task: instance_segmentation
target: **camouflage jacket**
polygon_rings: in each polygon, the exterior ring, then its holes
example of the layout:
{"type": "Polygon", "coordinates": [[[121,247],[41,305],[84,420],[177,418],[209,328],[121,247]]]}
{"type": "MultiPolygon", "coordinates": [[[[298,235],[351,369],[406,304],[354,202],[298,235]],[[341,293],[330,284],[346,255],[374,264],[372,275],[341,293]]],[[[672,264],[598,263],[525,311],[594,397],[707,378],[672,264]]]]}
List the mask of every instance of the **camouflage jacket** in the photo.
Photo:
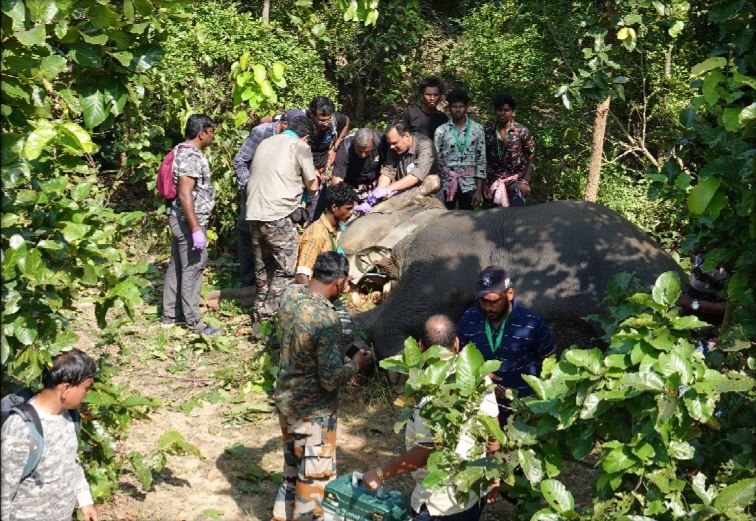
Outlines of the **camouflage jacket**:
{"type": "Polygon", "coordinates": [[[333,304],[322,296],[314,293],[306,286],[293,284],[284,291],[278,310],[278,320],[281,330],[281,355],[275,393],[275,403],[283,415],[301,418],[330,415],[338,408],[339,389],[358,371],[358,365],[352,361],[345,363],[342,348],[342,325],[333,304]]]}
{"type": "MultiPolygon", "coordinates": [[[[201,226],[207,226],[214,204],[214,191],[212,186],[211,173],[208,160],[201,151],[192,146],[182,144],[177,147],[173,164],[173,179],[178,187],[178,177],[187,176],[195,178],[195,186],[192,192],[194,204],[194,210],[198,221],[201,226]]],[[[176,215],[180,219],[186,219],[178,197],[169,204],[168,213],[176,215]]]]}

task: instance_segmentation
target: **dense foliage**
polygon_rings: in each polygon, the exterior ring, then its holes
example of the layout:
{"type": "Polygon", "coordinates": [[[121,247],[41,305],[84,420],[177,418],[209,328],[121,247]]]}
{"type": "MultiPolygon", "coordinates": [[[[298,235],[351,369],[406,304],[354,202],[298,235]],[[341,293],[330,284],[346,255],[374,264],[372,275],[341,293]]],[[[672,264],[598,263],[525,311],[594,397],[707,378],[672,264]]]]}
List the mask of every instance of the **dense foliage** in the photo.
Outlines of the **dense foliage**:
{"type": "MultiPolygon", "coordinates": [[[[451,477],[460,495],[470,490],[480,491],[497,478],[510,498],[515,498],[519,518],[537,521],[572,519],[750,519],[756,481],[749,431],[755,420],[753,411],[754,379],[744,371],[736,369],[750,344],[742,343],[705,355],[698,342],[706,342],[705,324],[693,316],[681,316],[676,304],[681,291],[678,276],[671,272],[660,275],[650,294],[641,292],[626,296],[633,284],[629,274],[616,276],[608,294],[610,315],[603,319],[609,350],[572,348],[546,360],[540,377],[525,376],[536,395],[513,402],[513,413],[504,427],[473,413],[486,386],[483,377],[498,366],[498,362],[485,361],[473,345],[467,345],[453,361],[438,355],[446,350],[436,346],[421,354],[414,341],[408,339],[403,354],[383,361],[382,367],[407,374],[406,395],[431,398],[419,411],[432,424],[436,449],[429,459],[424,486],[434,487],[451,477]],[[568,482],[559,479],[568,460],[582,461],[588,458],[595,468],[593,503],[577,507],[568,482]],[[499,439],[504,450],[490,458],[481,451],[464,462],[455,452],[461,429],[477,439],[482,448],[490,437],[499,439]]],[[[754,359],[749,357],[749,367],[752,374],[754,359]]]]}

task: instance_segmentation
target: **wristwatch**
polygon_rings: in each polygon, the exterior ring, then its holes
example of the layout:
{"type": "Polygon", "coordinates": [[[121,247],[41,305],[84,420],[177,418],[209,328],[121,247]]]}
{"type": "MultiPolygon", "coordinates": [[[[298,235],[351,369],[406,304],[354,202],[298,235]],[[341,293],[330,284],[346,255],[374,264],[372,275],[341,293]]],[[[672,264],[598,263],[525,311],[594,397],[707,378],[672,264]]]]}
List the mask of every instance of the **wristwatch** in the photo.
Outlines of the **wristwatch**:
{"type": "Polygon", "coordinates": [[[690,306],[693,311],[698,311],[700,308],[700,303],[698,299],[695,299],[691,301],[691,306],[690,306]]]}
{"type": "Polygon", "coordinates": [[[382,468],[380,466],[376,468],[376,475],[378,479],[382,482],[384,481],[384,476],[382,468]]]}

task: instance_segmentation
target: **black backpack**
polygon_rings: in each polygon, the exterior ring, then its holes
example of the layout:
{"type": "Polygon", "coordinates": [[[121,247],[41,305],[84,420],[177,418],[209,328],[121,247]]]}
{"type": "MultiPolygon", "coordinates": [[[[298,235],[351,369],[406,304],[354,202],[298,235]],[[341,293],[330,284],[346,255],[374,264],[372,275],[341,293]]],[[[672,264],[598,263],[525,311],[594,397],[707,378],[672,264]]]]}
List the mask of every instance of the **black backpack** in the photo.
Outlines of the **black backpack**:
{"type": "MultiPolygon", "coordinates": [[[[42,425],[36,409],[29,403],[35,394],[30,389],[23,389],[15,393],[4,396],[0,402],[0,423],[4,425],[11,414],[18,414],[26,424],[29,435],[29,456],[21,477],[21,482],[32,475],[41,460],[44,448],[44,437],[42,425]]],[[[81,428],[81,417],[78,409],[69,409],[68,411],[73,421],[78,439],[81,428]]]]}

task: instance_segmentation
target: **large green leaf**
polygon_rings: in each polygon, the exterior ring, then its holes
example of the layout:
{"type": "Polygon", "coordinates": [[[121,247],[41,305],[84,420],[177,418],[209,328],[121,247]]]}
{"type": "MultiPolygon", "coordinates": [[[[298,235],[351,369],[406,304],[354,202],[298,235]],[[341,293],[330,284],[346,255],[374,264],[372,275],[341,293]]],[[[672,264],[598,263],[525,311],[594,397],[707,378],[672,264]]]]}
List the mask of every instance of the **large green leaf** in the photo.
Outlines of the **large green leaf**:
{"type": "Polygon", "coordinates": [[[26,19],[25,0],[2,0],[2,12],[7,15],[15,21],[13,22],[24,22],[26,19]]]}
{"type": "Polygon", "coordinates": [[[89,133],[79,125],[73,122],[65,122],[58,128],[71,137],[78,148],[82,151],[88,153],[93,153],[96,149],[89,133]]]}
{"type": "Polygon", "coordinates": [[[722,114],[722,120],[725,129],[729,132],[736,132],[740,129],[741,125],[740,114],[743,109],[736,107],[729,107],[725,108],[722,114]]]}
{"type": "Polygon", "coordinates": [[[701,499],[706,506],[710,505],[717,495],[715,487],[706,487],[707,476],[702,472],[698,472],[691,482],[691,487],[696,495],[701,499]]]}
{"type": "Polygon", "coordinates": [[[669,271],[661,274],[656,280],[652,290],[652,298],[657,303],[668,307],[676,305],[677,301],[679,298],[681,290],[679,277],[677,273],[669,271]]]}
{"type": "Polygon", "coordinates": [[[721,179],[714,177],[709,177],[700,181],[688,194],[688,210],[695,215],[703,215],[712,199],[716,193],[721,183],[721,179]]]}
{"type": "Polygon", "coordinates": [[[67,60],[63,57],[57,54],[53,54],[44,58],[43,58],[40,64],[40,73],[44,75],[47,79],[51,80],[58,76],[61,73],[67,70],[68,64],[67,60]]]}
{"type": "Polygon", "coordinates": [[[630,451],[626,446],[622,445],[611,450],[602,463],[602,467],[606,472],[615,473],[625,470],[637,464],[637,462],[630,451]]]}
{"type": "Polygon", "coordinates": [[[538,484],[543,479],[543,472],[541,462],[537,457],[535,453],[532,449],[517,449],[517,455],[518,461],[522,469],[525,476],[532,485],[538,484]]]}
{"type": "Polygon", "coordinates": [[[25,46],[29,47],[32,46],[40,46],[45,44],[46,33],[44,25],[37,25],[31,29],[24,31],[13,33],[16,39],[25,46]]]}
{"type": "Polygon", "coordinates": [[[577,367],[584,367],[593,374],[597,374],[601,371],[602,352],[596,348],[591,349],[570,349],[564,352],[564,358],[577,367]]]}
{"type": "Polygon", "coordinates": [[[58,12],[58,7],[54,0],[26,0],[26,4],[29,11],[31,20],[45,24],[50,23],[58,12]]]}
{"type": "Polygon", "coordinates": [[[648,371],[650,372],[627,373],[623,376],[621,381],[623,386],[632,387],[641,390],[662,391],[665,389],[664,382],[658,374],[648,371]]]}
{"type": "Polygon", "coordinates": [[[735,508],[744,509],[754,502],[756,491],[756,478],[748,478],[737,482],[724,488],[718,495],[714,502],[714,506],[718,509],[727,512],[735,508]]]}
{"type": "Polygon", "coordinates": [[[477,386],[480,375],[480,370],[484,362],[483,356],[472,344],[468,344],[458,355],[456,361],[456,365],[455,380],[460,389],[462,395],[467,396],[471,394],[477,386]]]}
{"type": "Polygon", "coordinates": [[[108,6],[100,4],[96,4],[89,7],[89,15],[93,23],[98,27],[102,29],[108,29],[119,25],[119,15],[108,6]]]}
{"type": "Polygon", "coordinates": [[[87,96],[81,98],[80,102],[84,117],[85,125],[90,128],[93,128],[103,123],[108,116],[108,112],[105,106],[103,94],[100,90],[96,90],[87,96]]]}
{"type": "Polygon", "coordinates": [[[56,137],[57,131],[51,122],[47,120],[38,120],[35,124],[35,129],[27,138],[23,148],[24,156],[27,160],[34,160],[38,158],[48,143],[56,137]]]}
{"type": "Polygon", "coordinates": [[[540,489],[548,503],[553,509],[562,514],[572,511],[574,507],[574,499],[572,495],[560,481],[551,479],[546,479],[540,483],[540,489]]]}
{"type": "Polygon", "coordinates": [[[659,371],[666,376],[669,376],[674,373],[680,374],[681,383],[685,385],[691,381],[693,375],[690,363],[676,352],[669,353],[662,353],[659,357],[659,371]]]}
{"type": "Polygon", "coordinates": [[[422,361],[422,354],[419,347],[418,343],[415,339],[410,337],[404,341],[404,362],[407,367],[417,367],[422,361]]]}
{"type": "Polygon", "coordinates": [[[691,68],[691,76],[696,77],[712,69],[725,67],[727,64],[726,58],[722,57],[712,57],[696,65],[691,68]]]}

